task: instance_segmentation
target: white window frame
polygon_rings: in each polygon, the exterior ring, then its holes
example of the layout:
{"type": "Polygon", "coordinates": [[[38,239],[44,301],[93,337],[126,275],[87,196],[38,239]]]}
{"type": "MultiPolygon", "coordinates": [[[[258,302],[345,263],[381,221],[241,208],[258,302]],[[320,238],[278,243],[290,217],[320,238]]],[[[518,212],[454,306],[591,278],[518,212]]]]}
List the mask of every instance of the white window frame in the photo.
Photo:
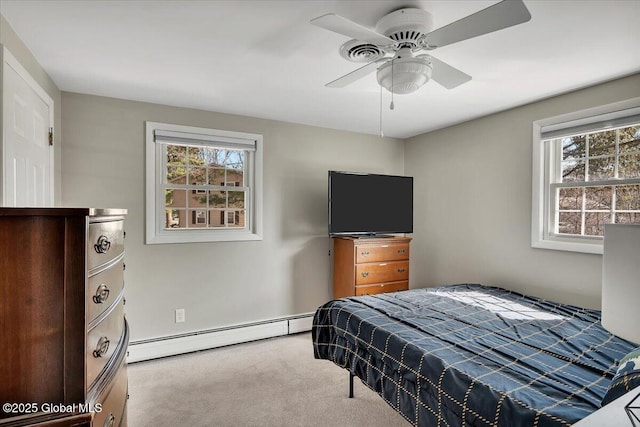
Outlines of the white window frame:
{"type": "Polygon", "coordinates": [[[263,178],[263,135],[256,134],[153,122],[147,121],[146,126],[145,154],[146,163],[146,244],[236,241],[251,241],[262,240],[263,178]],[[255,141],[255,151],[247,151],[245,182],[249,189],[245,207],[246,211],[245,218],[247,226],[243,228],[217,228],[165,229],[165,196],[163,187],[164,171],[163,144],[156,142],[156,131],[177,132],[184,133],[186,137],[196,138],[200,145],[218,146],[234,140],[255,141]]]}
{"type": "Polygon", "coordinates": [[[531,247],[538,248],[569,251],[596,254],[603,254],[603,239],[598,237],[576,236],[559,236],[552,233],[555,205],[555,201],[551,189],[551,183],[556,162],[554,156],[558,156],[542,136],[543,132],[574,128],[584,128],[592,124],[600,124],[600,129],[607,129],[602,123],[640,114],[640,97],[576,112],[554,117],[543,119],[533,122],[532,130],[533,152],[532,183],[532,208],[531,247]]]}

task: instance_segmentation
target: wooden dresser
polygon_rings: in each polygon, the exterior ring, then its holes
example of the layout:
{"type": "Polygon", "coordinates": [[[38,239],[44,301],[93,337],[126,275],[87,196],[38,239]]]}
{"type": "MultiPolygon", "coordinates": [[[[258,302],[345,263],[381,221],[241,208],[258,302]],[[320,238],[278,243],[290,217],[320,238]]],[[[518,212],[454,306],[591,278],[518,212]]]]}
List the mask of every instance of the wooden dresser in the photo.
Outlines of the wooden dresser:
{"type": "Polygon", "coordinates": [[[0,323],[3,331],[0,337],[0,402],[12,404],[0,410],[0,426],[81,426],[108,427],[126,426],[127,385],[126,356],[129,338],[128,328],[124,315],[124,219],[125,209],[42,208],[0,208],[0,323]]]}
{"type": "Polygon", "coordinates": [[[333,237],[333,298],[401,291],[408,289],[409,271],[409,249],[411,238],[403,237],[368,238],[343,237],[333,237]]]}

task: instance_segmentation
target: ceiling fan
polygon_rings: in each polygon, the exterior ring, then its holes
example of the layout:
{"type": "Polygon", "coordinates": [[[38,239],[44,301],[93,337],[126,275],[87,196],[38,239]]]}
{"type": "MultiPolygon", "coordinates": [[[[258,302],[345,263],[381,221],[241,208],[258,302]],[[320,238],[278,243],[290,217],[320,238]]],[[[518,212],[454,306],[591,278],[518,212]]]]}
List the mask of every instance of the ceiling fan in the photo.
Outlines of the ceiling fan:
{"type": "Polygon", "coordinates": [[[452,89],[470,80],[472,77],[426,53],[437,48],[523,23],[531,20],[531,15],[522,0],[504,0],[498,3],[438,29],[433,30],[433,19],[431,14],[425,10],[414,8],[403,8],[387,14],[378,21],[374,30],[349,20],[339,15],[331,13],[312,19],[310,24],[353,38],[340,47],[340,55],[351,62],[367,62],[367,64],[325,85],[338,88],[344,87],[377,70],[377,80],[379,84],[393,94],[406,94],[414,92],[431,79],[448,89],[452,89]]]}

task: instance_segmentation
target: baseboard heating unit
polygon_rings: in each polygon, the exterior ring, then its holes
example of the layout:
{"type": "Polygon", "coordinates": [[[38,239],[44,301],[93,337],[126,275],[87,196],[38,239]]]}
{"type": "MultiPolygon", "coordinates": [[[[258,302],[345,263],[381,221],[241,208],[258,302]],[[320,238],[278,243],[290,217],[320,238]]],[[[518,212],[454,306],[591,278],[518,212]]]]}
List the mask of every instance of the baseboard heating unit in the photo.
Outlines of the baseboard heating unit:
{"type": "Polygon", "coordinates": [[[170,356],[198,351],[274,337],[310,331],[312,326],[313,313],[306,313],[301,315],[212,329],[183,334],[130,342],[127,362],[130,363],[170,356]]]}

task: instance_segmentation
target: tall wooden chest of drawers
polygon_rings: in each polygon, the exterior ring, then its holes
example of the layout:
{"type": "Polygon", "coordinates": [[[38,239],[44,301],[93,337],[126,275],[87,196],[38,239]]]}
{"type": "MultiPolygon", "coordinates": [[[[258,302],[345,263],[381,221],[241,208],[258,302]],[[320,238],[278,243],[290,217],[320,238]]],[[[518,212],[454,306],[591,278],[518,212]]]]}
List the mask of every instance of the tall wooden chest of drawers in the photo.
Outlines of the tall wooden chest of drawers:
{"type": "Polygon", "coordinates": [[[409,247],[411,238],[403,237],[366,238],[345,237],[333,237],[333,252],[334,256],[333,271],[333,297],[337,298],[399,291],[408,289],[409,271],[409,247]]]}
{"type": "Polygon", "coordinates": [[[0,401],[11,403],[0,411],[0,426],[41,425],[111,427],[126,426],[127,381],[126,358],[129,337],[128,328],[124,315],[124,218],[127,210],[117,209],[50,208],[0,208],[0,350],[0,401]]]}

